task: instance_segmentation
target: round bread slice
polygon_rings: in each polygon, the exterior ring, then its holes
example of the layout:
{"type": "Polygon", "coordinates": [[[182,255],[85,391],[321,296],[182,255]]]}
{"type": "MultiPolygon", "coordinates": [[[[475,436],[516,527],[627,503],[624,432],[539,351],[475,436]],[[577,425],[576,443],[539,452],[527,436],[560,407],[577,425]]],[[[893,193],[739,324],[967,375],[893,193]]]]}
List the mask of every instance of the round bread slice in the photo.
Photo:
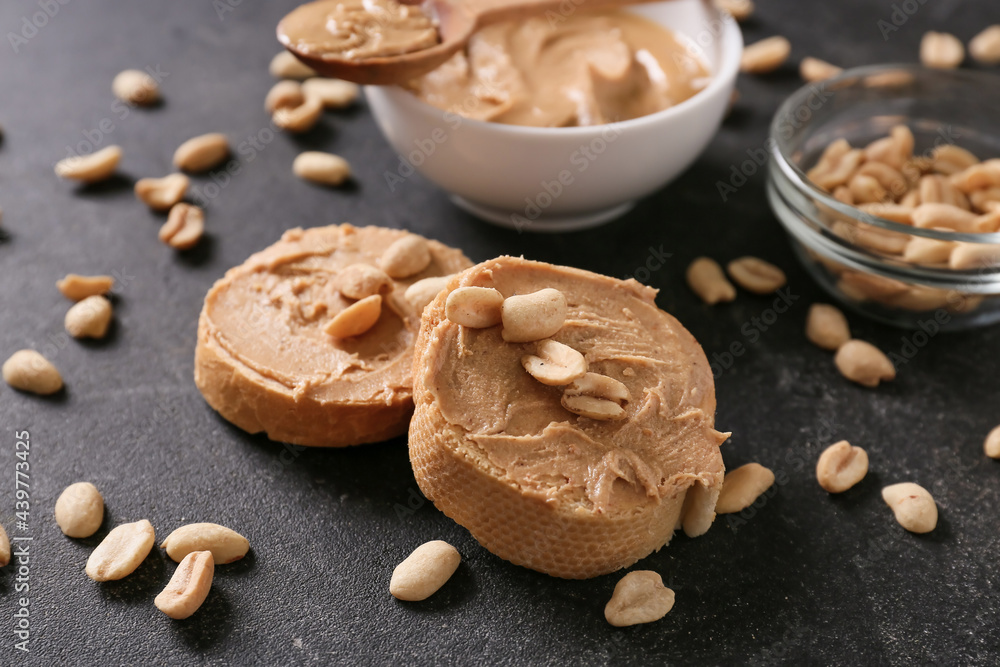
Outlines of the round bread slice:
{"type": "Polygon", "coordinates": [[[681,524],[690,536],[704,533],[715,519],[714,509],[725,471],[718,446],[729,436],[714,430],[715,394],[709,363],[695,339],[678,321],[655,306],[656,291],[633,280],[624,281],[576,269],[502,256],[459,273],[425,310],[414,356],[414,413],[409,432],[409,452],[416,479],[424,494],[493,553],[516,564],[563,578],[588,578],[624,568],[665,545],[681,524]],[[623,420],[596,420],[569,412],[561,403],[565,386],[545,386],[526,372],[521,359],[536,350],[538,343],[505,343],[501,325],[480,329],[461,326],[446,319],[447,294],[463,286],[494,287],[506,298],[549,288],[560,290],[569,304],[565,323],[552,339],[583,353],[591,371],[623,382],[630,394],[623,420]]]}
{"type": "Polygon", "coordinates": [[[472,264],[460,251],[429,240],[430,262],[421,272],[383,284],[381,313],[374,326],[361,335],[339,339],[325,332],[333,317],[356,301],[340,294],[337,277],[347,267],[358,263],[377,267],[384,251],[394,242],[412,234],[400,230],[344,224],[305,230],[289,229],[277,243],[250,257],[245,263],[230,270],[209,290],[200,316],[195,361],[195,381],[207,402],[231,423],[250,433],[265,432],[270,439],[302,445],[334,447],[381,441],[405,433],[413,409],[411,372],[413,347],[421,316],[402,296],[406,288],[419,279],[454,274],[472,264]]]}

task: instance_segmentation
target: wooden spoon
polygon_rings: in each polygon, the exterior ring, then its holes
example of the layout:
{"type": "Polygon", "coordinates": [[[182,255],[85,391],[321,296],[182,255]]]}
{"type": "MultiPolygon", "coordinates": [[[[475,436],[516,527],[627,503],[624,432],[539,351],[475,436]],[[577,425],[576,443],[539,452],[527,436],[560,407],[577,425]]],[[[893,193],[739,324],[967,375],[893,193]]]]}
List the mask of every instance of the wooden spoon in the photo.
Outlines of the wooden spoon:
{"type": "MultiPolygon", "coordinates": [[[[317,54],[297,49],[295,42],[286,31],[286,20],[279,22],[277,29],[278,39],[293,55],[323,76],[343,79],[366,85],[386,85],[404,82],[434,70],[463,48],[473,33],[487,25],[503,21],[524,19],[551,12],[568,18],[567,4],[577,11],[611,8],[659,0],[572,0],[568,3],[564,0],[425,0],[421,5],[424,12],[437,19],[440,43],[429,48],[391,56],[356,59],[347,59],[338,53],[317,54]]],[[[319,0],[308,4],[317,8],[323,5],[334,7],[338,0],[319,0]]],[[[419,0],[401,0],[401,4],[420,4],[419,0]]]]}

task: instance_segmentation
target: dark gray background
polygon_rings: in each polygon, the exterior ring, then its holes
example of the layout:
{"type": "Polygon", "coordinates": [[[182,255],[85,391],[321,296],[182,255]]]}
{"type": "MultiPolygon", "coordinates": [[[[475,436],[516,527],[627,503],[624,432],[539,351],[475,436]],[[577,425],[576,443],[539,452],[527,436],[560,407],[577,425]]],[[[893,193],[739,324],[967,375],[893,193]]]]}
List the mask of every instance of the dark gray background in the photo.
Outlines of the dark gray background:
{"type": "MultiPolygon", "coordinates": [[[[265,69],[276,48],[273,25],[295,2],[126,2],[70,0],[15,53],[7,36],[40,8],[34,1],[0,4],[0,120],[7,132],[0,150],[0,197],[8,238],[0,247],[0,358],[26,346],[46,350],[66,380],[66,393],[46,400],[0,388],[0,519],[12,535],[32,535],[30,658],[13,649],[14,573],[0,571],[0,664],[360,663],[995,664],[1000,657],[998,580],[1000,465],[982,456],[982,438],[997,422],[998,328],[935,336],[901,367],[897,381],[873,391],[851,385],[835,373],[830,355],[807,344],[801,332],[808,303],[826,298],[800,268],[765,202],[762,171],[724,203],[714,183],[765,141],[771,113],[800,84],[793,63],[771,76],[739,80],[743,101],[694,168],[620,220],[594,231],[556,236],[520,235],[483,224],[455,209],[438,189],[416,176],[390,193],[382,175],[398,164],[364,107],[328,116],[304,137],[276,136],[206,207],[208,238],[191,253],[176,254],[156,241],[159,217],[134,200],[132,180],[169,172],[172,149],[192,135],[221,130],[237,145],[269,124],[262,101],[273,81],[265,69]],[[417,494],[403,440],[342,451],[300,451],[241,433],[208,409],[191,381],[196,319],[204,292],[224,271],[275,240],[285,228],[343,222],[405,227],[462,248],[476,261],[507,252],[625,277],[646,263],[653,249],[673,256],[647,280],[661,290],[658,303],[695,333],[711,358],[738,341],[748,349],[718,380],[718,428],[734,432],[722,451],[729,467],[756,460],[776,470],[779,482],[761,506],[739,523],[722,519],[701,539],[683,537],[636,566],[656,570],[677,593],[675,610],[657,624],[614,630],[602,612],[620,573],[585,581],[563,581],[510,565],[494,557],[417,494]],[[253,552],[244,562],[219,568],[207,604],[189,621],[172,622],[151,605],[173,569],[157,549],[128,580],[98,586],[82,573],[87,556],[111,524],[149,518],[160,536],[188,521],[218,521],[249,536],[253,552]],[[683,284],[683,268],[699,253],[727,260],[750,252],[783,266],[797,302],[764,332],[754,325],[773,300],[741,293],[736,302],[712,308],[701,305],[683,284]],[[65,273],[120,273],[115,327],[107,342],[83,343],[64,338],[61,319],[69,305],[52,284],[65,273]],[[412,548],[435,537],[456,544],[465,561],[443,591],[423,604],[400,604],[386,592],[390,571],[412,548]],[[100,139],[125,148],[120,180],[84,190],[54,177],[51,166],[106,118],[115,126],[100,139]],[[94,481],[106,497],[107,523],[97,537],[79,541],[63,538],[51,517],[54,500],[65,485],[83,479],[94,481]],[[872,470],[865,482],[839,498],[822,493],[812,474],[821,448],[843,437],[869,450],[872,470]],[[922,483],[936,496],[942,517],[927,537],[905,534],[879,496],[881,485],[906,479],[922,483]],[[148,66],[164,71],[163,106],[118,117],[109,84],[120,69],[148,66]],[[357,172],[357,187],[334,191],[305,184],[290,173],[292,158],[306,147],[345,155],[357,172]],[[31,433],[31,520],[28,532],[13,528],[15,434],[23,428],[31,433]]],[[[761,0],[755,20],[743,27],[749,42],[779,32],[793,40],[793,62],[808,54],[849,66],[884,61],[914,61],[925,29],[948,29],[966,40],[1000,15],[996,2],[907,2],[917,12],[884,40],[877,21],[893,19],[888,1],[809,2],[761,0]]],[[[857,336],[900,354],[913,334],[850,317],[857,336]]]]}

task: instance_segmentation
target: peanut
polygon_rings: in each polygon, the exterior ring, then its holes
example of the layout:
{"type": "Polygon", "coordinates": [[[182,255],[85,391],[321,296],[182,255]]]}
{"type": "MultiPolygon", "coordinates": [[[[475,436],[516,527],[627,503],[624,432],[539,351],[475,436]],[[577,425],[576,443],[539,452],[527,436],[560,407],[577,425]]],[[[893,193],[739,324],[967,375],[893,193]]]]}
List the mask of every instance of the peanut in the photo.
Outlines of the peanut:
{"type": "Polygon", "coordinates": [[[106,275],[92,276],[83,276],[75,274],[68,274],[62,279],[56,282],[56,287],[65,297],[77,302],[90,296],[107,294],[114,286],[114,278],[106,275]]]}
{"type": "Polygon", "coordinates": [[[921,228],[945,228],[956,231],[970,233],[976,231],[976,214],[953,205],[940,203],[923,203],[915,209],[912,215],[914,226],[921,228]]]}
{"type": "Polygon", "coordinates": [[[879,202],[884,200],[887,196],[887,192],[875,177],[858,172],[852,177],[848,184],[850,190],[855,201],[860,204],[879,202]]]}
{"type": "Polygon", "coordinates": [[[852,149],[849,143],[843,139],[839,139],[828,145],[814,167],[807,171],[807,177],[819,187],[829,191],[846,184],[865,159],[863,151],[859,149],[852,149]]]}
{"type": "Polygon", "coordinates": [[[971,166],[950,176],[951,182],[962,191],[968,194],[975,190],[996,187],[1000,186],[1000,159],[992,159],[971,166]]]}
{"type": "Polygon", "coordinates": [[[143,106],[150,106],[159,101],[160,97],[159,87],[155,79],[146,72],[139,70],[132,69],[123,71],[116,75],[112,83],[112,91],[118,99],[131,104],[143,106]]]}
{"type": "Polygon", "coordinates": [[[427,278],[417,281],[409,286],[404,293],[404,298],[418,313],[422,313],[425,307],[442,291],[446,288],[451,276],[442,276],[427,278]]]}
{"type": "Polygon", "coordinates": [[[910,189],[906,178],[901,171],[881,162],[870,162],[862,165],[858,170],[858,174],[874,177],[883,190],[884,193],[881,199],[888,195],[893,199],[897,199],[903,195],[910,189]]]}
{"type": "Polygon", "coordinates": [[[305,100],[305,95],[303,91],[302,86],[299,82],[292,80],[281,80],[270,89],[265,98],[265,109],[268,113],[273,114],[279,109],[300,106],[305,100]]]}
{"type": "Polygon", "coordinates": [[[90,482],[79,482],[70,485],[62,492],[55,504],[55,518],[57,523],[64,535],[74,538],[87,538],[97,532],[104,518],[104,502],[99,490],[90,482]]]}
{"type": "Polygon", "coordinates": [[[750,256],[745,256],[732,261],[727,266],[728,275],[741,287],[757,294],[770,294],[785,285],[787,281],[785,274],[781,269],[761,259],[750,256]]]}
{"type": "Polygon", "coordinates": [[[605,608],[605,618],[612,626],[623,627],[656,621],[664,617],[674,607],[675,597],[674,591],[664,586],[660,574],[646,570],[638,570],[626,574],[616,585],[612,596],[605,608]]]}
{"type": "Polygon", "coordinates": [[[996,459],[1000,458],[1000,425],[991,430],[984,441],[984,452],[988,457],[996,459]]]}
{"type": "Polygon", "coordinates": [[[891,128],[889,136],[874,141],[864,148],[864,156],[866,160],[884,163],[896,169],[901,169],[913,157],[912,153],[915,142],[914,136],[907,126],[898,125],[891,128]]]}
{"type": "Polygon", "coordinates": [[[956,270],[985,269],[995,269],[1000,267],[1000,244],[957,243],[950,255],[948,262],[949,268],[956,270]]]}
{"type": "Polygon", "coordinates": [[[993,65],[1000,64],[1000,25],[991,25],[975,36],[969,43],[968,51],[971,56],[980,63],[993,65]]]}
{"type": "Polygon", "coordinates": [[[269,67],[269,71],[271,75],[277,78],[302,80],[316,76],[316,72],[310,67],[304,64],[288,51],[281,51],[272,58],[269,67]]]}
{"type": "Polygon", "coordinates": [[[732,284],[727,280],[720,265],[715,261],[707,257],[698,257],[690,264],[686,272],[686,278],[689,286],[706,304],[711,305],[721,302],[733,301],[736,295],[736,291],[732,284]]]}
{"type": "Polygon", "coordinates": [[[907,261],[916,264],[930,265],[948,262],[950,256],[955,245],[953,242],[942,241],[923,237],[913,237],[907,244],[902,257],[907,261]]]}
{"type": "Polygon", "coordinates": [[[981,162],[974,154],[967,150],[951,144],[944,144],[934,148],[931,153],[933,170],[939,174],[952,175],[965,170],[981,162]]]}
{"type": "Polygon", "coordinates": [[[714,0],[714,3],[717,8],[729,14],[738,22],[746,21],[752,14],[755,8],[753,0],[714,0]]]}
{"type": "Polygon", "coordinates": [[[193,523],[175,529],[159,546],[166,550],[167,555],[176,562],[180,562],[192,552],[210,551],[216,564],[228,564],[243,558],[249,552],[249,541],[242,535],[224,526],[212,523],[193,523]]]}
{"type": "Polygon", "coordinates": [[[394,242],[385,250],[379,261],[380,267],[391,277],[397,279],[404,279],[419,273],[424,270],[430,265],[432,258],[429,245],[423,237],[413,234],[408,234],[394,242]]]}
{"type": "Polygon", "coordinates": [[[773,36],[749,45],[745,46],[741,58],[741,71],[745,73],[761,74],[771,72],[780,67],[788,58],[791,48],[790,42],[782,36],[773,36]]]}
{"type": "Polygon", "coordinates": [[[48,395],[58,392],[63,386],[62,378],[55,366],[39,353],[33,350],[25,349],[16,352],[3,363],[2,370],[2,375],[7,384],[16,389],[41,395],[48,395]]]}
{"type": "Polygon", "coordinates": [[[74,338],[92,338],[99,339],[104,337],[107,331],[113,315],[111,302],[103,296],[90,296],[73,305],[66,314],[64,321],[65,330],[74,338]]]}
{"type": "Polygon", "coordinates": [[[817,346],[823,349],[834,351],[850,339],[850,331],[847,319],[839,309],[829,304],[813,304],[808,311],[805,334],[808,340],[817,346]]]}
{"type": "Polygon", "coordinates": [[[905,224],[912,225],[912,215],[915,208],[899,204],[885,203],[866,203],[858,206],[858,208],[872,216],[901,224],[905,224]]]}
{"type": "MultiPolygon", "coordinates": [[[[882,229],[874,226],[859,222],[852,224],[838,221],[830,228],[834,233],[860,246],[882,253],[892,255],[900,255],[905,249],[909,237],[903,234],[882,229]]],[[[876,208],[878,213],[887,212],[876,208]]]]}
{"type": "Polygon", "coordinates": [[[351,176],[351,169],[349,163],[343,158],[333,154],[315,151],[307,151],[298,155],[293,162],[293,172],[299,177],[319,184],[336,186],[341,184],[351,176]]]}
{"type": "Polygon", "coordinates": [[[191,138],[180,145],[176,150],[173,156],[173,164],[179,169],[190,172],[203,172],[211,169],[223,162],[230,153],[228,141],[225,135],[220,133],[210,133],[191,138]]]}
{"type": "Polygon", "coordinates": [[[992,233],[1000,231],[1000,207],[995,207],[991,210],[984,214],[977,216],[973,223],[975,231],[981,233],[992,233]]]}
{"type": "Polygon", "coordinates": [[[956,37],[948,33],[929,31],[923,36],[920,46],[920,61],[927,67],[942,69],[953,69],[958,67],[964,59],[965,53],[964,44],[956,37]]]}
{"type": "Polygon", "coordinates": [[[415,549],[407,558],[397,565],[392,574],[389,587],[390,594],[395,598],[406,601],[422,601],[435,593],[447,582],[457,569],[461,561],[460,553],[446,541],[435,540],[423,544],[415,549]]]}
{"type": "Polygon", "coordinates": [[[11,556],[11,548],[9,538],[5,530],[1,524],[0,527],[0,567],[3,567],[9,564],[11,556]]]}
{"type": "Polygon", "coordinates": [[[943,174],[929,174],[921,177],[919,184],[920,199],[921,203],[939,203],[946,204],[967,210],[971,207],[968,197],[954,186],[943,174]]]}
{"type": "Polygon", "coordinates": [[[501,309],[504,299],[500,292],[492,288],[468,286],[457,288],[448,295],[446,303],[446,318],[452,322],[468,328],[488,328],[499,324],[502,320],[501,309]]]}
{"type": "Polygon", "coordinates": [[[621,420],[627,416],[624,407],[631,399],[630,392],[623,383],[610,377],[592,372],[588,372],[565,387],[561,402],[564,408],[575,414],[595,420],[621,420]]]}
{"type": "Polygon", "coordinates": [[[556,386],[566,385],[584,376],[587,372],[588,365],[586,360],[580,352],[566,345],[551,339],[547,339],[539,342],[536,346],[535,353],[523,356],[521,362],[526,371],[543,385],[556,386]]]}
{"type": "Polygon", "coordinates": [[[938,516],[936,504],[930,493],[922,487],[914,483],[899,483],[882,488],[882,497],[892,510],[898,523],[905,529],[914,533],[929,533],[936,527],[938,516]]]}
{"type": "Polygon", "coordinates": [[[378,294],[373,294],[354,303],[335,315],[325,329],[325,333],[335,338],[346,338],[360,335],[365,333],[375,325],[381,316],[382,304],[382,296],[378,294]]]}
{"type": "Polygon", "coordinates": [[[305,95],[301,103],[295,106],[280,107],[273,112],[273,122],[279,127],[294,133],[300,133],[307,132],[315,126],[322,114],[323,106],[319,99],[310,95],[305,95]]]}
{"type": "Polygon", "coordinates": [[[723,485],[716,507],[716,513],[723,514],[740,512],[748,507],[762,494],[773,485],[775,478],[774,473],[769,469],[756,463],[748,463],[725,474],[723,485]]]}
{"type": "Polygon", "coordinates": [[[802,60],[800,64],[800,74],[803,80],[810,82],[819,82],[831,78],[840,74],[843,70],[841,68],[814,57],[807,57],[802,60]]]}
{"type": "Polygon", "coordinates": [[[392,290],[393,280],[382,270],[368,264],[358,263],[347,266],[340,272],[335,281],[339,292],[346,298],[358,300],[377,294],[384,294],[392,290]]]}
{"type": "Polygon", "coordinates": [[[973,191],[968,195],[971,205],[979,211],[984,213],[994,211],[1000,203],[1000,187],[991,187],[973,191]]]}
{"type": "Polygon", "coordinates": [[[326,109],[338,109],[346,107],[353,103],[358,97],[360,89],[357,84],[339,79],[314,77],[306,80],[302,85],[303,92],[317,98],[326,109]]]}
{"type": "Polygon", "coordinates": [[[853,339],[840,346],[834,359],[835,365],[844,377],[866,387],[876,387],[882,381],[889,381],[895,378],[896,372],[892,363],[884,353],[874,346],[864,341],[853,339]]]}
{"type": "Polygon", "coordinates": [[[851,488],[860,482],[867,475],[869,464],[868,455],[864,449],[850,445],[845,439],[831,445],[822,452],[817,463],[816,470],[817,481],[823,489],[830,493],[841,493],[851,488]]]}
{"type": "Polygon", "coordinates": [[[161,178],[143,178],[136,182],[134,189],[136,197],[152,209],[158,211],[168,210],[176,204],[181,201],[189,186],[190,180],[186,175],[179,173],[174,173],[161,178]]]}
{"type": "Polygon", "coordinates": [[[511,296],[505,299],[501,307],[502,337],[505,341],[517,343],[536,341],[553,336],[563,327],[568,311],[567,301],[561,291],[551,288],[547,288],[528,294],[511,296]]]}
{"type": "Polygon", "coordinates": [[[190,617],[204,602],[210,591],[214,574],[214,562],[212,553],[208,551],[198,551],[188,554],[179,564],[167,585],[154,599],[154,605],[172,619],[180,620],[190,617]]]}
{"type": "Polygon", "coordinates": [[[837,201],[851,206],[855,204],[853,195],[848,187],[842,185],[837,187],[832,191],[832,195],[837,201]]]}
{"type": "Polygon", "coordinates": [[[199,207],[181,202],[173,206],[170,210],[167,220],[161,227],[158,234],[159,240],[177,250],[186,250],[195,246],[201,238],[204,232],[204,217],[203,210],[199,207]]]}
{"type": "Polygon", "coordinates": [[[95,183],[109,178],[114,172],[122,156],[122,149],[116,145],[111,145],[88,155],[68,157],[58,162],[55,166],[55,173],[62,178],[80,181],[86,183],[95,183]]]}
{"type": "Polygon", "coordinates": [[[155,543],[155,534],[152,526],[148,520],[141,520],[133,523],[123,524],[111,530],[101,543],[92,552],[87,562],[86,573],[91,579],[98,582],[122,579],[136,570],[149,553],[155,543]]]}
{"type": "Polygon", "coordinates": [[[687,489],[681,515],[681,523],[684,533],[689,537],[697,537],[706,533],[716,518],[716,504],[722,488],[717,485],[710,489],[702,482],[697,482],[687,489]]]}

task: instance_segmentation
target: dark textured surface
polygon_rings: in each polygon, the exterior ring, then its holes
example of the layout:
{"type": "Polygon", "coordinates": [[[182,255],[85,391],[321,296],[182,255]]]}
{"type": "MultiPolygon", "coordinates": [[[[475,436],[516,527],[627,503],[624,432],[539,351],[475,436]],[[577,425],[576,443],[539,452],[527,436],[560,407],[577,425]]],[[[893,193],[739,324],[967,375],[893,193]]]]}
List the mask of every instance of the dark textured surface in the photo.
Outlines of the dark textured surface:
{"type": "MultiPolygon", "coordinates": [[[[616,222],[594,231],[558,236],[520,235],[481,224],[452,207],[442,193],[416,176],[390,194],[381,175],[398,162],[363,107],[327,117],[305,137],[277,136],[257,154],[241,153],[241,169],[207,206],[208,240],[192,253],[176,255],[155,239],[159,218],[133,199],[131,180],[166,173],[174,147],[193,134],[223,130],[237,145],[269,124],[262,109],[275,22],[294,2],[125,2],[70,0],[14,54],[7,35],[40,8],[34,1],[0,4],[0,119],[7,131],[0,152],[0,198],[9,239],[0,245],[0,357],[26,346],[45,350],[63,373],[68,389],[52,400],[0,390],[0,519],[13,537],[30,535],[30,657],[13,649],[16,572],[0,570],[0,664],[174,664],[427,663],[996,664],[1000,656],[998,580],[1000,465],[983,457],[980,443],[997,417],[1000,329],[934,336],[901,366],[897,382],[870,392],[839,378],[828,354],[807,344],[801,333],[807,304],[824,297],[802,271],[765,203],[760,172],[724,204],[714,184],[764,141],[770,116],[783,98],[800,85],[793,67],[739,84],[744,98],[709,150],[685,176],[616,222]],[[677,593],[676,607],[662,622],[615,630],[603,620],[603,608],[620,574],[578,582],[558,580],[509,565],[492,556],[417,494],[403,440],[345,451],[303,451],[245,435],[215,416],[191,382],[196,319],[205,290],[230,266],[275,240],[284,228],[346,221],[410,228],[462,248],[477,261],[507,252],[625,277],[645,265],[652,251],[673,254],[646,281],[661,289],[659,303],[692,330],[712,358],[738,341],[747,349],[718,379],[718,426],[735,434],[723,450],[728,467],[756,460],[775,469],[779,480],[766,502],[739,521],[723,519],[697,541],[683,537],[637,566],[657,570],[677,593]],[[98,586],[82,574],[88,552],[114,523],[150,518],[161,538],[185,521],[217,521],[248,535],[254,548],[245,561],[220,568],[204,608],[187,621],[171,622],[151,604],[175,567],[156,551],[133,577],[98,586]],[[752,252],[786,268],[794,304],[767,326],[772,299],[741,294],[735,304],[702,307],[681,281],[685,265],[703,252],[724,260],[752,252]],[[61,333],[67,303],[52,284],[69,272],[120,272],[115,330],[105,343],[78,343],[61,333]],[[420,542],[447,539],[463,553],[463,565],[441,593],[424,604],[400,604],[386,593],[390,569],[420,542]],[[101,141],[123,145],[122,180],[85,190],[54,178],[51,165],[104,120],[114,126],[101,141]],[[53,502],[64,486],[81,478],[95,482],[105,495],[108,521],[97,537],[79,542],[62,537],[52,518],[53,502]],[[872,472],[859,487],[835,499],[818,489],[812,470],[821,447],[843,437],[869,450],[872,472]],[[878,496],[881,485],[905,479],[922,483],[937,497],[942,520],[927,537],[905,534],[878,496]],[[304,146],[338,152],[355,165],[358,188],[334,192],[305,184],[290,174],[291,159],[304,146]],[[109,91],[118,70],[149,65],[165,72],[163,106],[121,117],[109,91]],[[14,528],[15,431],[31,432],[29,530],[14,528]]],[[[949,29],[965,40],[1000,16],[995,2],[904,2],[915,13],[884,41],[877,21],[892,21],[893,2],[809,2],[760,0],[758,16],[744,28],[749,41],[779,32],[792,38],[794,61],[811,54],[845,65],[914,60],[923,31],[949,29]]],[[[901,353],[910,334],[851,317],[856,335],[901,353]]]]}

